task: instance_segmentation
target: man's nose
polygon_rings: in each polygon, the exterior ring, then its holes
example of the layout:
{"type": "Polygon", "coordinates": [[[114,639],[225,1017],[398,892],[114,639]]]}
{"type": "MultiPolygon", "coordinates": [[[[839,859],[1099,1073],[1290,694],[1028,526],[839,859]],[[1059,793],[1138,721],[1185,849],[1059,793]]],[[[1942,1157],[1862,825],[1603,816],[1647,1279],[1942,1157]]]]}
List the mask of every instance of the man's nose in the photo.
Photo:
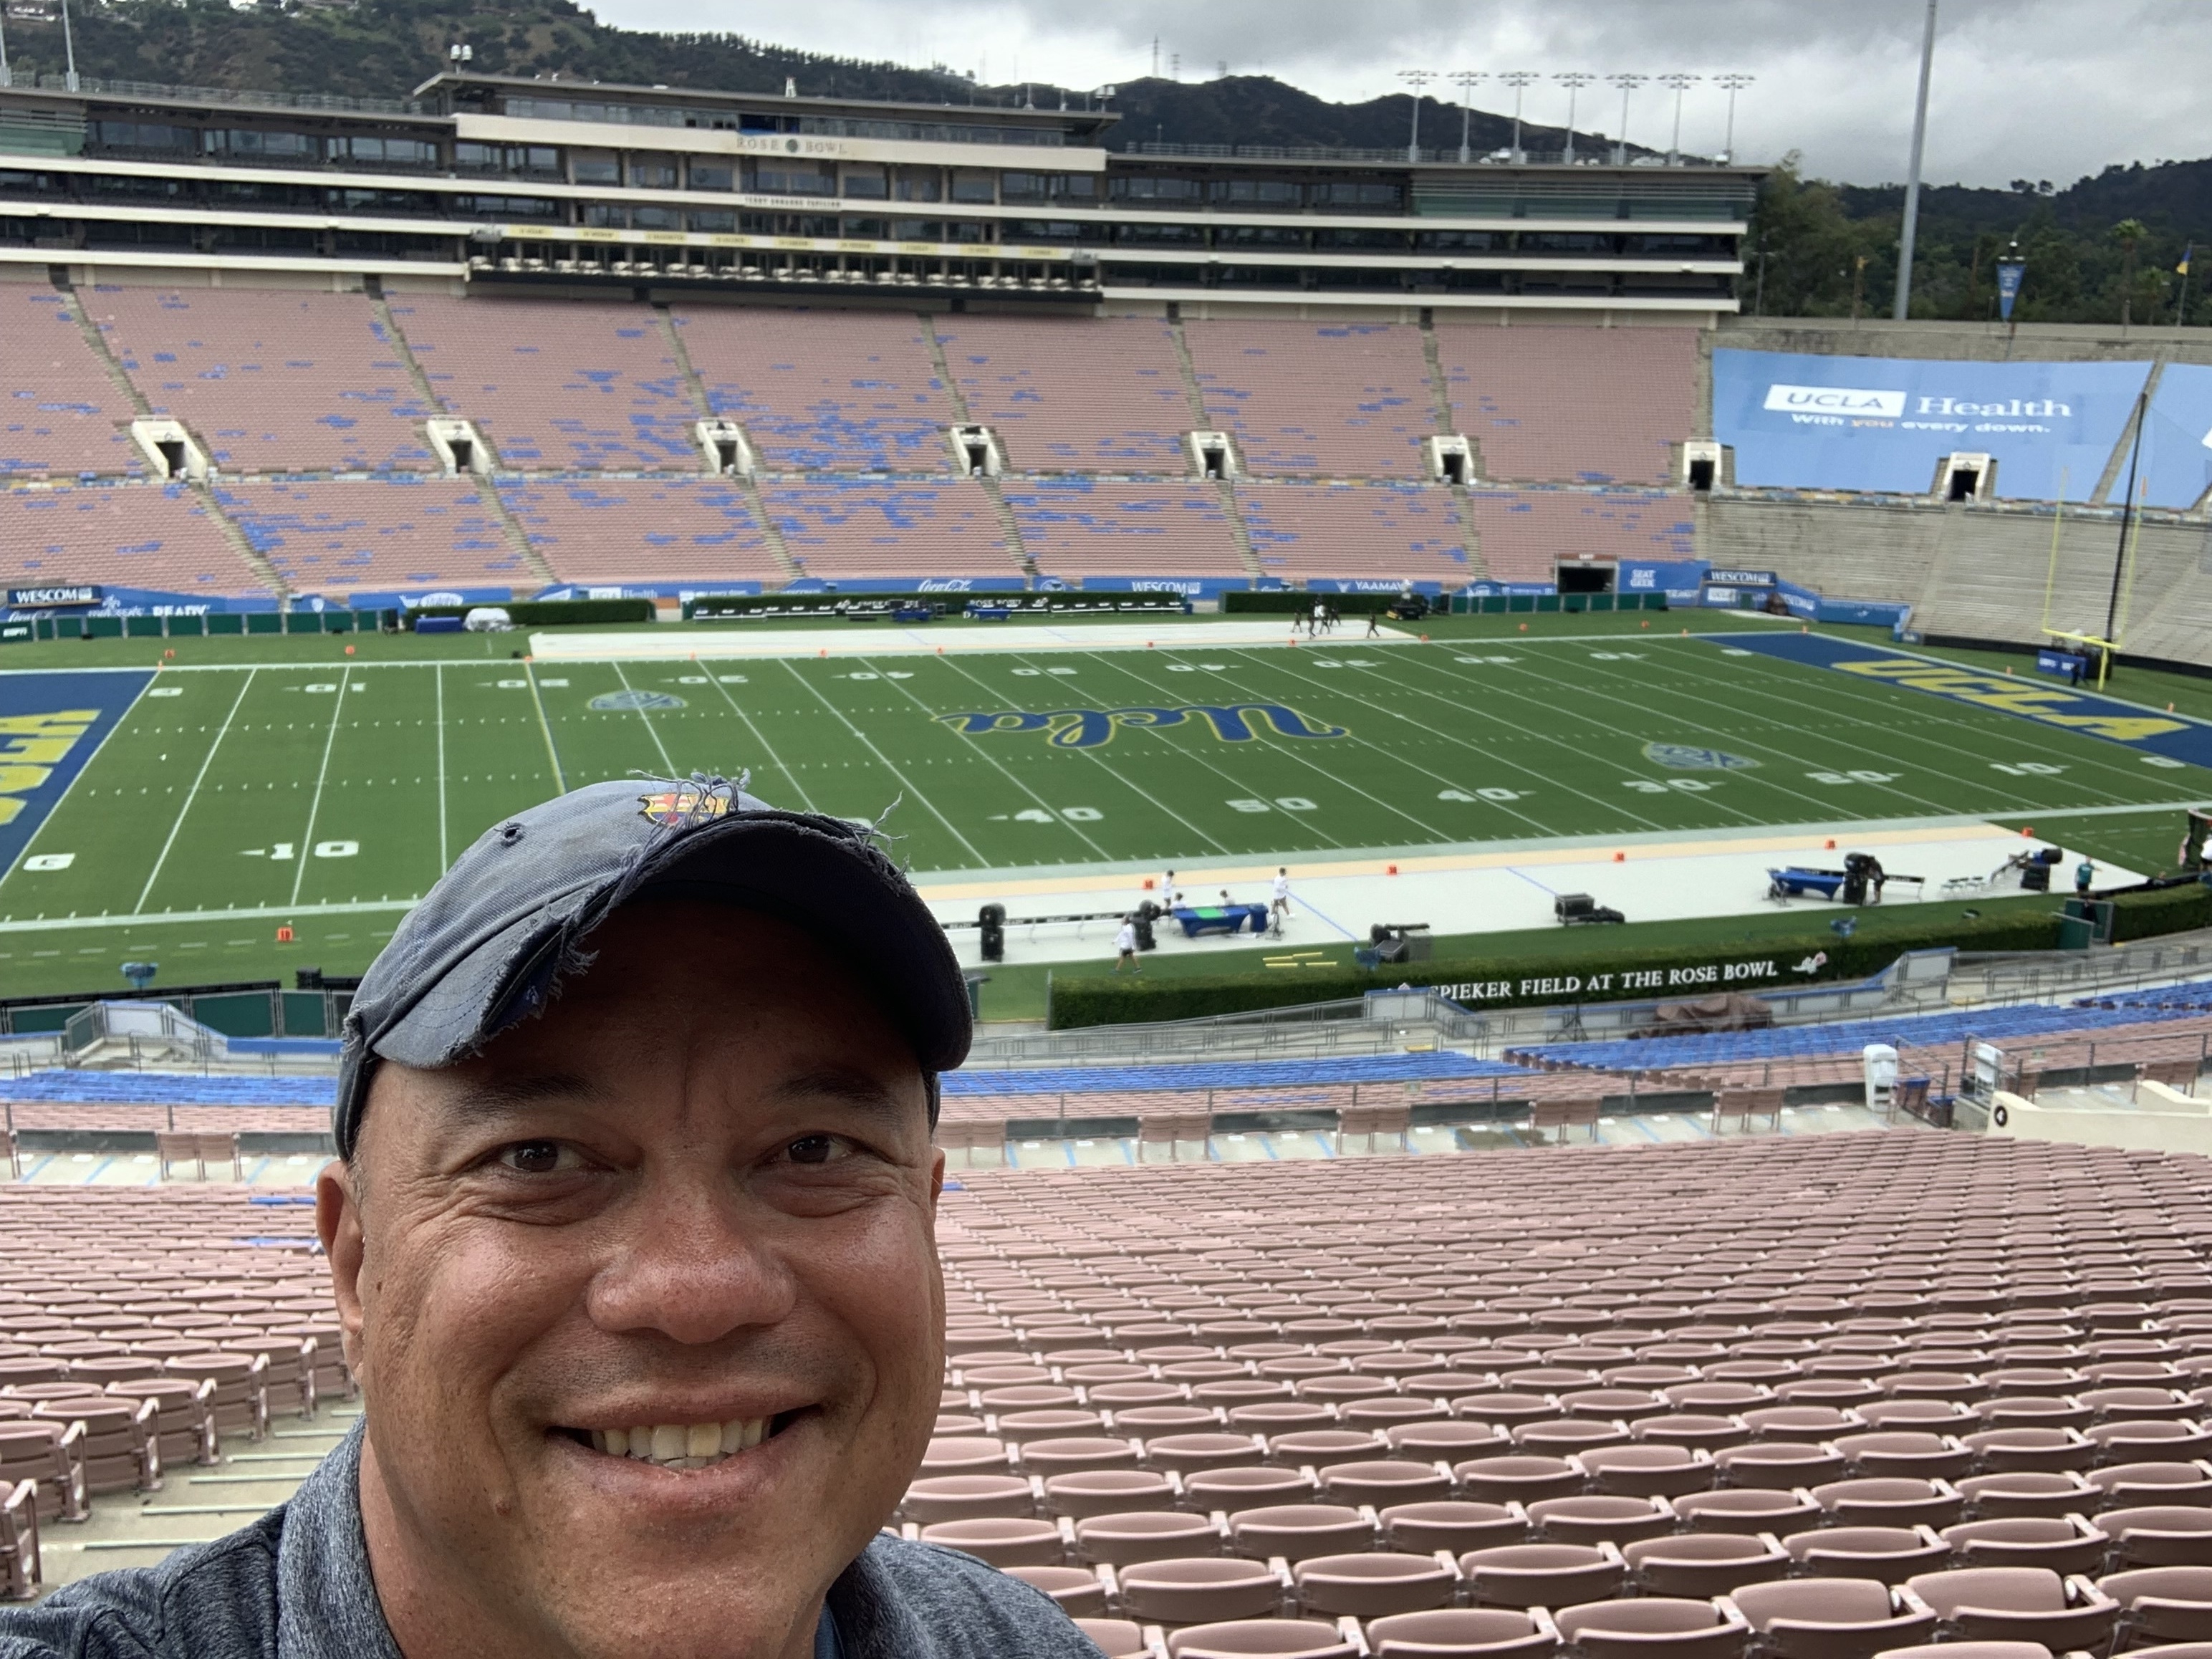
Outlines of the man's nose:
{"type": "Polygon", "coordinates": [[[657,1332],[686,1345],[710,1343],[745,1327],[774,1325],[789,1313],[795,1301],[796,1279],[758,1226],[749,1224],[742,1199],[720,1182],[650,1181],[641,1202],[628,1206],[623,1236],[612,1256],[594,1277],[587,1298],[589,1316],[605,1330],[657,1332]]]}

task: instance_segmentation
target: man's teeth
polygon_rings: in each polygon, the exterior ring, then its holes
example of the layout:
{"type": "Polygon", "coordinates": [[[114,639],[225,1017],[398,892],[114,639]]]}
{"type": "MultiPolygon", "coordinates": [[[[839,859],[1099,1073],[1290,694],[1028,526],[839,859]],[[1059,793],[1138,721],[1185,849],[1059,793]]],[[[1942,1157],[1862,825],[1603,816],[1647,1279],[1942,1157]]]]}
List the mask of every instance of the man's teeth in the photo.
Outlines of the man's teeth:
{"type": "Polygon", "coordinates": [[[757,1446],[766,1436],[771,1419],[760,1419],[705,1424],[641,1425],[628,1429],[590,1430],[589,1441],[594,1450],[682,1470],[708,1467],[734,1453],[757,1446]]]}

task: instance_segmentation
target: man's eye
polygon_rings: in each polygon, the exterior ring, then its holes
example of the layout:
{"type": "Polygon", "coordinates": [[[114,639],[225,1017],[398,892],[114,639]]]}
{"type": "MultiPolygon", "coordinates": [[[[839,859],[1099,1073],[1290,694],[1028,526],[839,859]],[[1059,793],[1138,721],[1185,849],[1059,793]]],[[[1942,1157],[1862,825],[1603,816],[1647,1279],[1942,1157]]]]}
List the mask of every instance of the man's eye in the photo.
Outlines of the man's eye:
{"type": "Polygon", "coordinates": [[[825,1164],[835,1161],[849,1152],[850,1146],[840,1137],[826,1134],[813,1134],[797,1139],[787,1146],[787,1155],[793,1163],[802,1164],[825,1164]]]}
{"type": "Polygon", "coordinates": [[[572,1150],[556,1141],[538,1140],[514,1144],[502,1150],[497,1159],[505,1167],[520,1173],[532,1175],[550,1174],[577,1168],[580,1162],[572,1150]]]}

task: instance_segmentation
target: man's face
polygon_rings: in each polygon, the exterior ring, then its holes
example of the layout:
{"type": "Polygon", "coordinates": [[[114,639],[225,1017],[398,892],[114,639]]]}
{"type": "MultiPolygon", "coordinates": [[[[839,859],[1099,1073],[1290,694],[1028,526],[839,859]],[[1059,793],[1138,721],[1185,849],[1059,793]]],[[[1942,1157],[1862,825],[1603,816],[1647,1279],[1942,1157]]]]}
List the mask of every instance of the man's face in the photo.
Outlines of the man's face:
{"type": "Polygon", "coordinates": [[[821,1595],[894,1508],[931,1434],[941,1374],[942,1288],[932,1232],[942,1162],[930,1146],[924,1080],[910,1049],[849,974],[795,928],[752,914],[700,903],[641,903],[621,911],[590,940],[598,959],[539,1017],[502,1034],[480,1058],[434,1073],[385,1064],[375,1075],[353,1170],[330,1166],[318,1209],[368,1422],[361,1495],[379,1596],[410,1659],[440,1655],[806,1655],[821,1595]]]}

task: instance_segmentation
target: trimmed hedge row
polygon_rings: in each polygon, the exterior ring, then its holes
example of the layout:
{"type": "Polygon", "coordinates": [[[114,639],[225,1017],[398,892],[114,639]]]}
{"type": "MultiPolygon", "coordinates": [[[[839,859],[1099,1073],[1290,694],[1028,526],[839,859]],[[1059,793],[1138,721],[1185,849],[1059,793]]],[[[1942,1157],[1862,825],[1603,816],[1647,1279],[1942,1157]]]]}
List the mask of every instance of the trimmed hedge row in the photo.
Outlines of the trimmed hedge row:
{"type": "Polygon", "coordinates": [[[1401,986],[1439,987],[1471,1007],[1498,1008],[1580,1001],[1615,1001],[1700,995],[1732,989],[1750,991],[1870,976],[1885,969],[1904,951],[1949,945],[1977,951],[2044,951],[2060,948],[2059,908],[1930,922],[1844,940],[1827,933],[1784,936],[1753,944],[1704,948],[1654,945],[1607,951],[1595,929],[1588,951],[1572,957],[1470,957],[1363,969],[1279,970],[1219,976],[1143,978],[1108,974],[1052,979],[1048,1021],[1053,1029],[1177,1020],[1355,997],[1401,986]],[[1826,957],[1816,967],[1800,969],[1815,957],[1826,957]]]}
{"type": "Polygon", "coordinates": [[[441,605],[419,607],[405,613],[408,617],[464,617],[471,611],[489,608],[502,609],[517,626],[547,626],[649,623],[655,619],[655,605],[650,599],[635,599],[500,602],[495,605],[441,605]]]}
{"type": "Polygon", "coordinates": [[[2113,942],[2118,944],[2212,926],[2212,887],[2194,884],[2156,891],[2125,893],[2114,896],[2113,942]]]}

